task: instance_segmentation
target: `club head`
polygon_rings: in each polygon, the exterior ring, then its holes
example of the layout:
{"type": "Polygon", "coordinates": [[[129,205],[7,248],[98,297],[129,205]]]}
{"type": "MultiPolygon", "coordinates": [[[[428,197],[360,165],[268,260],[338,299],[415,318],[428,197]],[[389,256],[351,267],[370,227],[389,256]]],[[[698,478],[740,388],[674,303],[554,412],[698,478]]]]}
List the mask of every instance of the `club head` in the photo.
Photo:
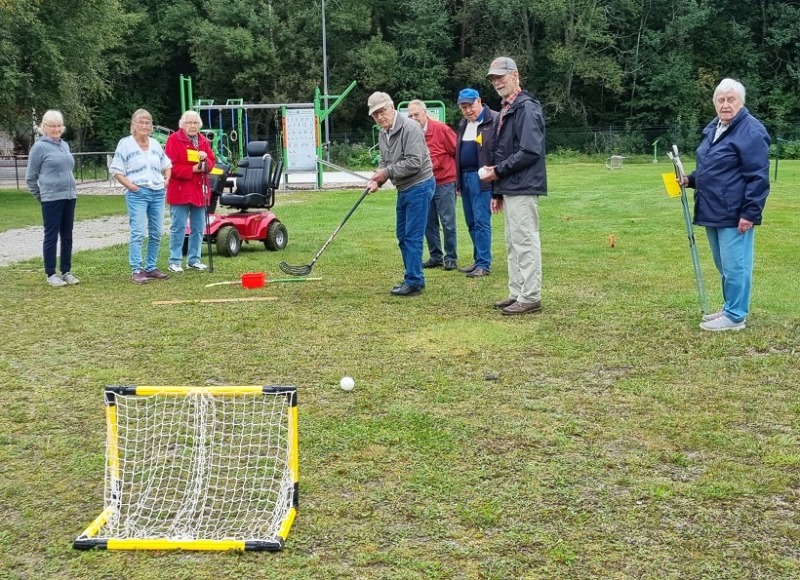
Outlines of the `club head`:
{"type": "Polygon", "coordinates": [[[306,276],[311,273],[312,266],[310,265],[294,266],[290,265],[284,261],[279,263],[279,268],[285,273],[289,275],[296,276],[306,276]]]}

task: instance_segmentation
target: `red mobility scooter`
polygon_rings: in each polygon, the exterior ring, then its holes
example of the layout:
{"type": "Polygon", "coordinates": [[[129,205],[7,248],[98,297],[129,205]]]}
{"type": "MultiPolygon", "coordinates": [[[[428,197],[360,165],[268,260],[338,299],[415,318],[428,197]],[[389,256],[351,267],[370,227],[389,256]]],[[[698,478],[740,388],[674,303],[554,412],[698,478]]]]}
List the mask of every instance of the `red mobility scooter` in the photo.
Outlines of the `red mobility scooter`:
{"type": "Polygon", "coordinates": [[[257,241],[263,243],[267,250],[276,251],[284,249],[288,242],[288,231],[271,210],[275,201],[275,191],[279,188],[282,175],[282,160],[275,161],[267,152],[267,141],[254,141],[247,144],[247,157],[239,160],[238,171],[232,174],[235,180],[231,193],[223,193],[228,183],[228,166],[217,164],[211,174],[210,186],[212,197],[207,226],[204,232],[204,242],[215,242],[218,253],[223,256],[234,257],[240,253],[242,242],[257,241]],[[239,211],[226,214],[215,214],[217,202],[221,206],[233,208],[239,211]],[[248,211],[253,209],[262,211],[248,211]]]}

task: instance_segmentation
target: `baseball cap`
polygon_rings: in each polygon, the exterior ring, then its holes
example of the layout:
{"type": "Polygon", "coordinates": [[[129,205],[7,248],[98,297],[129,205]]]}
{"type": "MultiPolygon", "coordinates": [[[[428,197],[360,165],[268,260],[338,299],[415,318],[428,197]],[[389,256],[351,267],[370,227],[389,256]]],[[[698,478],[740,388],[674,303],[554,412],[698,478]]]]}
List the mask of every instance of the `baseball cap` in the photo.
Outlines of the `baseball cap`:
{"type": "Polygon", "coordinates": [[[458,95],[457,104],[473,103],[477,99],[481,97],[476,89],[466,88],[461,90],[458,95]]]}
{"type": "Polygon", "coordinates": [[[510,72],[517,71],[517,66],[514,60],[509,57],[503,57],[505,56],[495,58],[490,65],[490,68],[486,76],[497,75],[504,75],[510,72]]]}
{"type": "Polygon", "coordinates": [[[383,92],[375,92],[369,97],[368,102],[369,114],[372,115],[376,111],[383,108],[393,104],[391,97],[387,93],[383,92]]]}

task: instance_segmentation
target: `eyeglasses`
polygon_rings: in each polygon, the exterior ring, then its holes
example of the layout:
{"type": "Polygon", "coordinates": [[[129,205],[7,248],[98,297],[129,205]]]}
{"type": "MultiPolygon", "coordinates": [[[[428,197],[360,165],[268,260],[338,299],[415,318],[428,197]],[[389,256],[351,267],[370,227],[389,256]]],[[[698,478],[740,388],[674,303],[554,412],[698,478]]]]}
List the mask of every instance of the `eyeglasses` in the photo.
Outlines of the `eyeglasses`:
{"type": "Polygon", "coordinates": [[[44,125],[45,127],[54,128],[60,128],[64,126],[63,124],[59,123],[48,123],[44,125]]]}
{"type": "Polygon", "coordinates": [[[138,125],[148,126],[152,126],[152,121],[142,120],[141,120],[134,122],[138,125]]]}
{"type": "Polygon", "coordinates": [[[200,121],[185,121],[184,124],[187,125],[199,125],[201,124],[200,121]]]}
{"type": "Polygon", "coordinates": [[[513,71],[502,75],[493,75],[489,76],[489,81],[493,84],[503,79],[504,79],[510,75],[513,74],[513,71]]]}
{"type": "Polygon", "coordinates": [[[384,117],[389,116],[393,109],[387,108],[383,108],[379,110],[374,112],[371,116],[375,119],[379,118],[380,117],[384,117]]]}
{"type": "Polygon", "coordinates": [[[408,116],[409,118],[414,119],[421,117],[422,114],[420,113],[409,113],[408,116]]]}

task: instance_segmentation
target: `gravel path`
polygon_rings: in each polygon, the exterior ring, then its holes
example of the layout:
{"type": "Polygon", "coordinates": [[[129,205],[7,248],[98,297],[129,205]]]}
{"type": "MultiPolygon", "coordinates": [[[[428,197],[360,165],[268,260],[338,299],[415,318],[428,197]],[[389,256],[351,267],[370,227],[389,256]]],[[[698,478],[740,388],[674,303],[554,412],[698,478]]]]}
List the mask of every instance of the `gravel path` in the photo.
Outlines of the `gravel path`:
{"type": "MultiPolygon", "coordinates": [[[[110,246],[128,243],[129,236],[128,215],[121,215],[75,222],[73,233],[73,252],[88,250],[100,249],[110,246]]],[[[32,226],[24,228],[10,230],[0,233],[0,266],[5,266],[20,261],[41,257],[42,250],[43,226],[32,226]]]]}
{"type": "MultiPolygon", "coordinates": [[[[73,233],[73,252],[100,249],[114,245],[127,244],[129,240],[128,215],[120,215],[75,222],[73,233]]],[[[43,234],[43,226],[32,226],[24,228],[11,230],[0,233],[0,266],[6,266],[16,262],[41,257],[43,234]]],[[[117,185],[110,185],[105,182],[93,182],[78,184],[79,197],[85,195],[122,195],[123,190],[117,185]]],[[[324,189],[362,188],[363,183],[354,181],[350,175],[338,173],[325,173],[325,179],[330,183],[324,189]]],[[[315,189],[312,183],[290,183],[290,189],[305,190],[315,189]]],[[[166,212],[164,230],[168,233],[169,223],[168,212],[166,212]]],[[[282,197],[292,194],[286,191],[277,193],[282,197]]],[[[360,172],[366,179],[371,172],[360,172]]],[[[382,189],[391,188],[391,183],[386,183],[382,189]]]]}

